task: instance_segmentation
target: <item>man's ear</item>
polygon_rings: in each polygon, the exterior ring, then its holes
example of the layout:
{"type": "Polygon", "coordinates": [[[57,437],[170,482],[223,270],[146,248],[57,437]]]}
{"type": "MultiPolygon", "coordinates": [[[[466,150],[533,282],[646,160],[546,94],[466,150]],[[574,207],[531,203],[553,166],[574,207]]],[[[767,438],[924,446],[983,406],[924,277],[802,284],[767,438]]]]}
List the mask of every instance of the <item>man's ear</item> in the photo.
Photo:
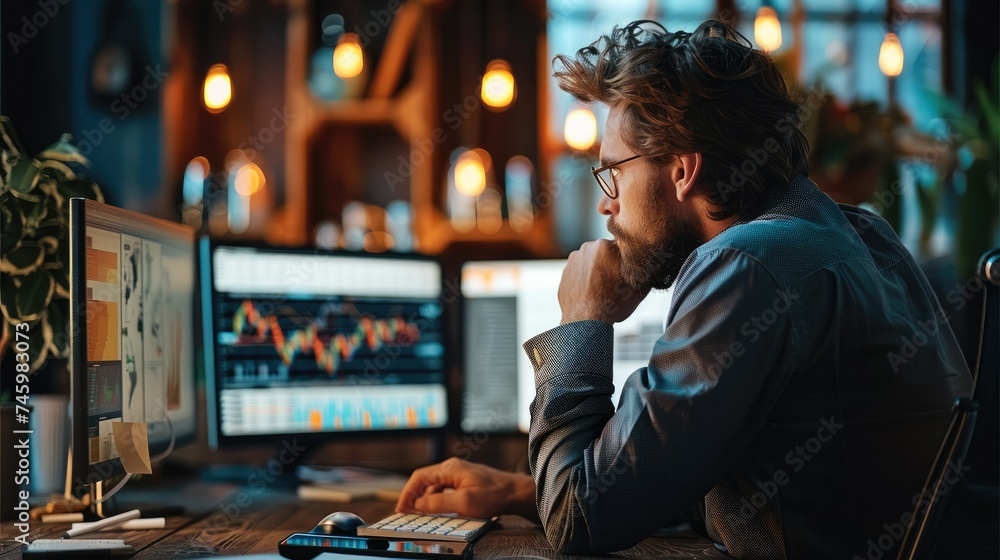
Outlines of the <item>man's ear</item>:
{"type": "Polygon", "coordinates": [[[690,153],[677,156],[677,160],[670,166],[673,184],[675,185],[676,194],[678,201],[683,202],[692,190],[698,179],[700,172],[702,161],[702,157],[701,153],[690,153]]]}

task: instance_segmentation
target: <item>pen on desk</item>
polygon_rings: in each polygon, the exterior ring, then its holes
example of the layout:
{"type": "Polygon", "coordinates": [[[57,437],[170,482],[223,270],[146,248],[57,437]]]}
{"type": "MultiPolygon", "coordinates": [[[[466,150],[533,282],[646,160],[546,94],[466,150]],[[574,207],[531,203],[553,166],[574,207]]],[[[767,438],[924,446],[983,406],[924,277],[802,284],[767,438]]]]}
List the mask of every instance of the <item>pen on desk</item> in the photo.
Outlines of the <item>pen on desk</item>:
{"type": "MultiPolygon", "coordinates": [[[[140,530],[161,529],[165,528],[165,518],[159,517],[157,518],[144,518],[129,520],[116,525],[98,529],[100,531],[127,531],[140,530]]],[[[87,528],[91,523],[73,523],[71,529],[82,529],[87,528]]]]}
{"type": "Polygon", "coordinates": [[[55,513],[42,515],[41,518],[42,523],[80,522],[84,520],[84,514],[80,512],[71,512],[69,513],[55,513]]]}
{"type": "Polygon", "coordinates": [[[112,527],[120,524],[126,521],[139,518],[142,513],[137,508],[124,513],[97,521],[89,524],[85,527],[70,530],[61,537],[65,539],[99,530],[108,527],[112,527]]]}

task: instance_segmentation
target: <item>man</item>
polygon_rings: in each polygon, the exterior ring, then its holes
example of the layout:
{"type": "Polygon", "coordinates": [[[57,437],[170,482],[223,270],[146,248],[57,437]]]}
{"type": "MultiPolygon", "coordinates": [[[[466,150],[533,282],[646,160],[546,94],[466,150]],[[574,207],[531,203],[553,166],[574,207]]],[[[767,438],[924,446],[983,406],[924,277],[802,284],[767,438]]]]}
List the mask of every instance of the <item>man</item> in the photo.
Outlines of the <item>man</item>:
{"type": "Polygon", "coordinates": [[[670,33],[650,22],[636,22],[615,30],[572,58],[557,56],[559,86],[586,102],[605,102],[610,108],[597,179],[606,195],[598,205],[615,240],[588,242],[570,256],[559,287],[563,324],[523,344],[536,371],[536,397],[531,406],[528,477],[455,460],[414,472],[399,501],[398,511],[451,512],[478,517],[508,512],[539,516],[551,545],[562,552],[595,553],[628,548],[691,507],[703,518],[706,535],[736,558],[890,558],[903,536],[901,520],[909,518],[958,396],[970,394],[971,378],[945,316],[922,273],[886,223],[870,212],[836,204],[805,177],[807,145],[798,128],[800,112],[771,60],[725,23],[709,20],[692,33],[670,33]],[[668,287],[677,279],[664,333],[655,346],[648,366],[631,374],[616,409],[611,401],[613,324],[628,317],[649,290],[668,287]]]}

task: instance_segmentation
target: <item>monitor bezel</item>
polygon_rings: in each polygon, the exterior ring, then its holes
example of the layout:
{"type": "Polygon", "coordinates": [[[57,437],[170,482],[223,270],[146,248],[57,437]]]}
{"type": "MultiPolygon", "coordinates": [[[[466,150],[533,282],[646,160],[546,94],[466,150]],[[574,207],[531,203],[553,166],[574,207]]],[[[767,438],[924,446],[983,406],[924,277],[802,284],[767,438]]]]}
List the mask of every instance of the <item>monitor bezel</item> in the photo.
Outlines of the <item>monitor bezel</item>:
{"type": "MultiPolygon", "coordinates": [[[[200,324],[196,235],[191,227],[83,198],[70,198],[69,233],[70,315],[71,350],[70,354],[71,382],[71,451],[72,487],[74,494],[87,486],[126,474],[120,459],[113,459],[93,464],[88,462],[87,423],[88,413],[84,378],[87,370],[86,287],[86,224],[90,216],[104,214],[111,226],[120,229],[123,223],[133,221],[145,224],[165,235],[176,235],[191,245],[193,278],[192,314],[195,325],[200,324]]],[[[174,445],[182,445],[196,440],[199,422],[197,399],[197,361],[199,340],[195,333],[192,337],[190,372],[194,377],[195,401],[193,411],[193,430],[187,433],[175,434],[174,445]]]]}
{"type": "Polygon", "coordinates": [[[306,442],[327,442],[336,437],[338,441],[349,441],[362,439],[389,439],[401,436],[442,436],[448,433],[454,420],[451,398],[453,389],[448,370],[452,354],[448,341],[449,323],[446,310],[449,305],[446,277],[442,260],[435,256],[411,252],[391,252],[373,253],[340,249],[326,249],[313,246],[276,246],[259,242],[223,240],[202,236],[198,242],[202,320],[203,345],[205,358],[206,416],[208,431],[208,445],[211,450],[234,449],[251,446],[280,444],[293,437],[306,442]],[[287,254],[357,257],[380,259],[413,260],[431,262],[437,265],[440,272],[441,282],[439,301],[444,311],[441,317],[441,324],[444,353],[442,357],[442,384],[445,390],[445,419],[441,426],[425,428],[336,431],[235,435],[222,434],[219,414],[220,396],[217,372],[219,367],[214,334],[214,308],[212,304],[217,295],[213,279],[215,248],[229,247],[287,254]]]}

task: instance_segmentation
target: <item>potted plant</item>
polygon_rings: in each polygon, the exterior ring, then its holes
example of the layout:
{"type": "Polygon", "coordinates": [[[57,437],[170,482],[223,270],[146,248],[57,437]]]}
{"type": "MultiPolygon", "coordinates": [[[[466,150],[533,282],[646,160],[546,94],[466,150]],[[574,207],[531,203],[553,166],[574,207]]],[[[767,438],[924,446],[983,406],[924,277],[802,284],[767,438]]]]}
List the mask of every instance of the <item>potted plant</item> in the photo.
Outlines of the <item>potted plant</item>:
{"type": "Polygon", "coordinates": [[[973,86],[975,103],[965,111],[957,101],[940,96],[938,102],[946,119],[952,124],[962,142],[958,152],[958,172],[962,175],[963,191],[959,200],[957,218],[958,270],[963,279],[975,273],[976,264],[983,253],[996,245],[1000,222],[1000,164],[1000,64],[1000,56],[993,58],[991,85],[978,82],[973,86]]]}
{"type": "Polygon", "coordinates": [[[27,354],[31,372],[38,372],[47,360],[65,358],[69,356],[69,254],[68,249],[69,199],[78,196],[103,202],[100,188],[84,174],[89,163],[69,141],[68,134],[33,158],[27,155],[15,133],[10,119],[0,115],[0,266],[0,329],[0,361],[15,342],[15,332],[28,332],[27,354]],[[20,323],[27,323],[29,327],[14,331],[20,323]]]}

